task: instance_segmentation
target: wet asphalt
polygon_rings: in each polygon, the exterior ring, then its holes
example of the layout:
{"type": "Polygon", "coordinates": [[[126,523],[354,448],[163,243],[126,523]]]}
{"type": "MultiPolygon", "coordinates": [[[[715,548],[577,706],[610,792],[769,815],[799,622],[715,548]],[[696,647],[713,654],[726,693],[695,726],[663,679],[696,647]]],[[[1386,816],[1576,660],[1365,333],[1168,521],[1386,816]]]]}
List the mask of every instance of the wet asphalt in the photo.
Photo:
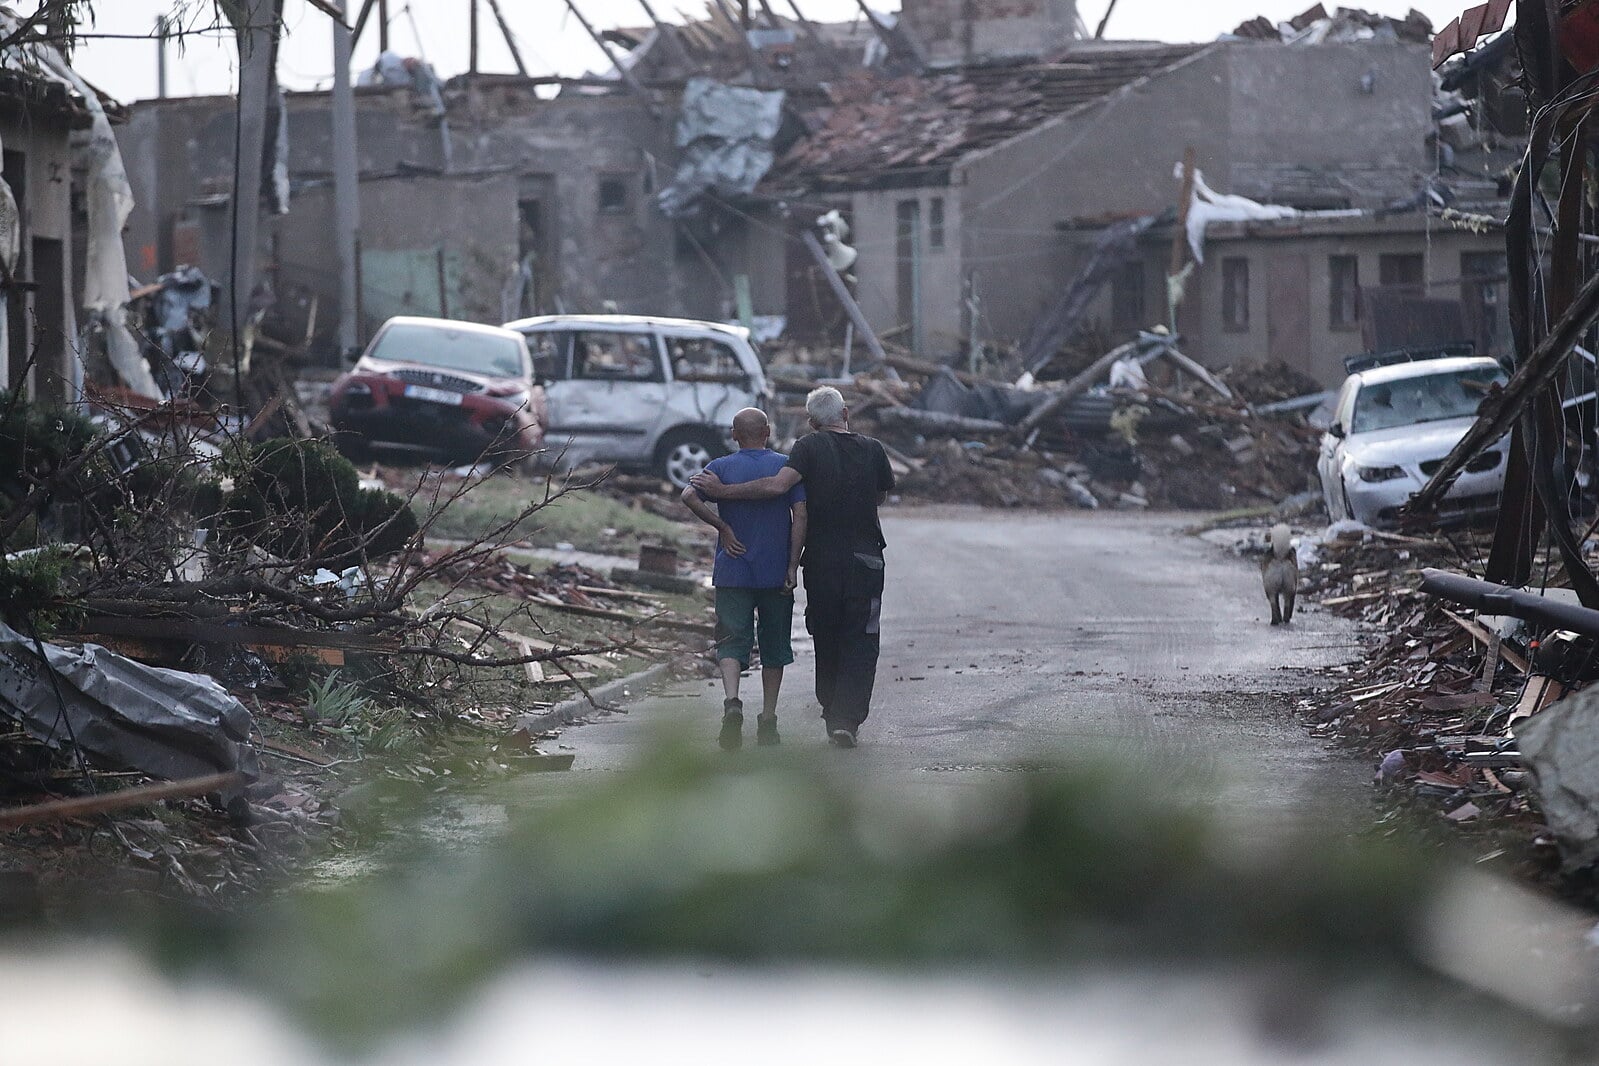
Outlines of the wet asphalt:
{"type": "MultiPolygon", "coordinates": [[[[809,641],[796,611],[796,664],[788,671],[780,714],[784,756],[815,752],[844,785],[941,791],[981,782],[996,773],[1034,772],[1083,759],[1113,766],[1176,803],[1217,803],[1225,817],[1268,825],[1369,816],[1369,768],[1360,760],[1309,734],[1290,713],[1295,696],[1329,683],[1318,669],[1357,658],[1361,649],[1352,624],[1306,605],[1290,627],[1272,627],[1255,565],[1183,532],[1192,517],[1105,511],[1036,515],[954,508],[886,513],[889,572],[876,700],[858,750],[828,751],[814,696],[809,641]]],[[[619,771],[639,759],[664,732],[699,738],[713,748],[720,716],[720,684],[702,680],[670,684],[614,715],[568,730],[559,743],[577,756],[572,774],[532,776],[501,792],[513,819],[519,806],[552,800],[588,775],[619,771]]],[[[760,680],[745,679],[748,745],[735,759],[771,757],[752,743],[760,680]]]]}

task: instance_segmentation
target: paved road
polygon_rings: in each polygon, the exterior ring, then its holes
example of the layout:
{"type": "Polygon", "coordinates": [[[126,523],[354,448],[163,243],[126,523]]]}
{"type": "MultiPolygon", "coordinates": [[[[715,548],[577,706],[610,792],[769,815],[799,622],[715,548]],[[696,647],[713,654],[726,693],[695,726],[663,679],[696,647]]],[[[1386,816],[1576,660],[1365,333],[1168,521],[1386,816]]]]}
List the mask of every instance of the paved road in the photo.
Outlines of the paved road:
{"type": "MultiPolygon", "coordinates": [[[[1317,682],[1312,669],[1355,656],[1355,634],[1343,620],[1308,609],[1292,627],[1271,628],[1255,567],[1181,532],[1182,517],[1103,512],[1032,516],[953,508],[942,512],[903,512],[888,519],[889,578],[877,699],[858,750],[833,752],[842,777],[936,788],[977,780],[978,776],[1077,758],[1116,759],[1179,799],[1217,797],[1228,811],[1277,823],[1289,811],[1344,815],[1364,803],[1367,769],[1309,736],[1288,717],[1289,695],[1317,682]]],[[[719,683],[680,684],[634,706],[632,712],[571,730],[561,740],[577,752],[577,775],[625,767],[663,726],[695,730],[712,745],[720,708],[719,683]]],[[[812,692],[808,642],[797,619],[799,663],[790,671],[781,718],[786,750],[826,747],[812,692]]],[[[553,780],[528,782],[525,800],[543,799],[553,780]]],[[[746,705],[758,706],[758,680],[746,681],[746,705]]],[[[763,753],[749,746],[741,758],[761,758],[763,753]]]]}

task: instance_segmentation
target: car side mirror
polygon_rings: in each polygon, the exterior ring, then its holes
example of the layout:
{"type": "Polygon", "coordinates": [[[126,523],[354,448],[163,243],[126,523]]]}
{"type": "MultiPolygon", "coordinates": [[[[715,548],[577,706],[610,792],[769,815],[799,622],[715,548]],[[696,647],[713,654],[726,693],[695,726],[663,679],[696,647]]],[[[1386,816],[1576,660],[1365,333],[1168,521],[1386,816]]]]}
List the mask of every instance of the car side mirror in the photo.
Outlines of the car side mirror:
{"type": "Polygon", "coordinates": [[[1329,427],[1328,432],[1333,436],[1340,439],[1346,438],[1347,433],[1341,422],[1335,422],[1329,427]]]}

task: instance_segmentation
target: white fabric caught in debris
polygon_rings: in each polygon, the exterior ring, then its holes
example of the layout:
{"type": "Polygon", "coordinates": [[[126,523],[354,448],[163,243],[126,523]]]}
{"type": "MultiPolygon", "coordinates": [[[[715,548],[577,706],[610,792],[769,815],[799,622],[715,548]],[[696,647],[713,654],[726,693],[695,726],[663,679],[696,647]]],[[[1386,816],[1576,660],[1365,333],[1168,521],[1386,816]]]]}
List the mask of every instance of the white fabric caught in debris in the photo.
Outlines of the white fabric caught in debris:
{"type": "Polygon", "coordinates": [[[20,253],[21,220],[19,208],[8,183],[0,180],[0,264],[8,276],[15,270],[20,253]]]}
{"type": "MultiPolygon", "coordinates": [[[[114,369],[131,390],[155,399],[163,396],[125,322],[129,286],[122,232],[135,203],[117,142],[97,93],[70,66],[58,50],[38,42],[9,49],[1,63],[28,75],[52,79],[76,92],[92,118],[89,130],[75,136],[79,158],[89,175],[87,194],[89,222],[83,300],[86,309],[101,322],[107,333],[107,350],[114,369]]],[[[0,29],[11,33],[20,23],[11,8],[0,8],[0,29]]]]}
{"type": "MultiPolygon", "coordinates": [[[[1204,246],[1206,231],[1211,224],[1221,222],[1278,220],[1298,217],[1301,213],[1294,208],[1278,205],[1265,205],[1241,196],[1220,194],[1211,189],[1204,180],[1203,173],[1196,168],[1193,177],[1193,190],[1187,217],[1187,231],[1190,247],[1196,261],[1202,264],[1204,260],[1204,246]]],[[[1182,164],[1178,163],[1176,174],[1177,180],[1182,180],[1182,164]]]]}

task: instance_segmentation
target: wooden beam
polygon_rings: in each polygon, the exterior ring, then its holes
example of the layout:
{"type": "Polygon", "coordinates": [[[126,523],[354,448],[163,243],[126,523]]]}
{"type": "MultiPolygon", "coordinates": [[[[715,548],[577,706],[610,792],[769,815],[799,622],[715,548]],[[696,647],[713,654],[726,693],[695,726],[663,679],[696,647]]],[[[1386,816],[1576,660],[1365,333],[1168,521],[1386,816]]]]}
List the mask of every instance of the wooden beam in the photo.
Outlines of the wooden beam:
{"type": "Polygon", "coordinates": [[[346,6],[342,1],[328,0],[306,0],[310,4],[323,12],[342,25],[348,26],[346,6]]]}
{"type": "Polygon", "coordinates": [[[501,31],[519,75],[527,78],[529,74],[515,37],[504,16],[498,0],[488,0],[489,7],[501,31]]]}
{"type": "Polygon", "coordinates": [[[1094,35],[1094,39],[1099,40],[1103,39],[1110,19],[1117,5],[1118,0],[1110,0],[1106,10],[1103,16],[1098,24],[1094,35]]]}
{"type": "Polygon", "coordinates": [[[658,35],[666,40],[667,44],[686,71],[696,67],[683,42],[678,35],[675,28],[664,22],[657,14],[650,0],[639,0],[640,4],[656,28],[658,35]]]}
{"type": "Polygon", "coordinates": [[[59,800],[0,811],[0,830],[17,828],[23,825],[67,820],[149,805],[168,799],[191,798],[242,786],[246,780],[242,773],[234,771],[63,800],[59,800]]]}
{"type": "Polygon", "coordinates": [[[352,49],[358,44],[367,22],[374,8],[376,0],[365,0],[352,30],[352,38],[351,43],[352,49]]]}
{"type": "Polygon", "coordinates": [[[659,118],[660,114],[650,93],[634,75],[616,56],[612,51],[609,44],[584,15],[575,0],[565,0],[566,6],[590,37],[610,61],[620,77],[627,86],[644,101],[647,110],[652,117],[659,118]]]}
{"type": "Polygon", "coordinates": [[[863,312],[840,275],[829,260],[820,242],[812,231],[808,228],[802,232],[802,241],[820,267],[826,280],[853,323],[858,334],[863,337],[877,364],[887,364],[888,358],[877,335],[865,317],[863,312]]]}

